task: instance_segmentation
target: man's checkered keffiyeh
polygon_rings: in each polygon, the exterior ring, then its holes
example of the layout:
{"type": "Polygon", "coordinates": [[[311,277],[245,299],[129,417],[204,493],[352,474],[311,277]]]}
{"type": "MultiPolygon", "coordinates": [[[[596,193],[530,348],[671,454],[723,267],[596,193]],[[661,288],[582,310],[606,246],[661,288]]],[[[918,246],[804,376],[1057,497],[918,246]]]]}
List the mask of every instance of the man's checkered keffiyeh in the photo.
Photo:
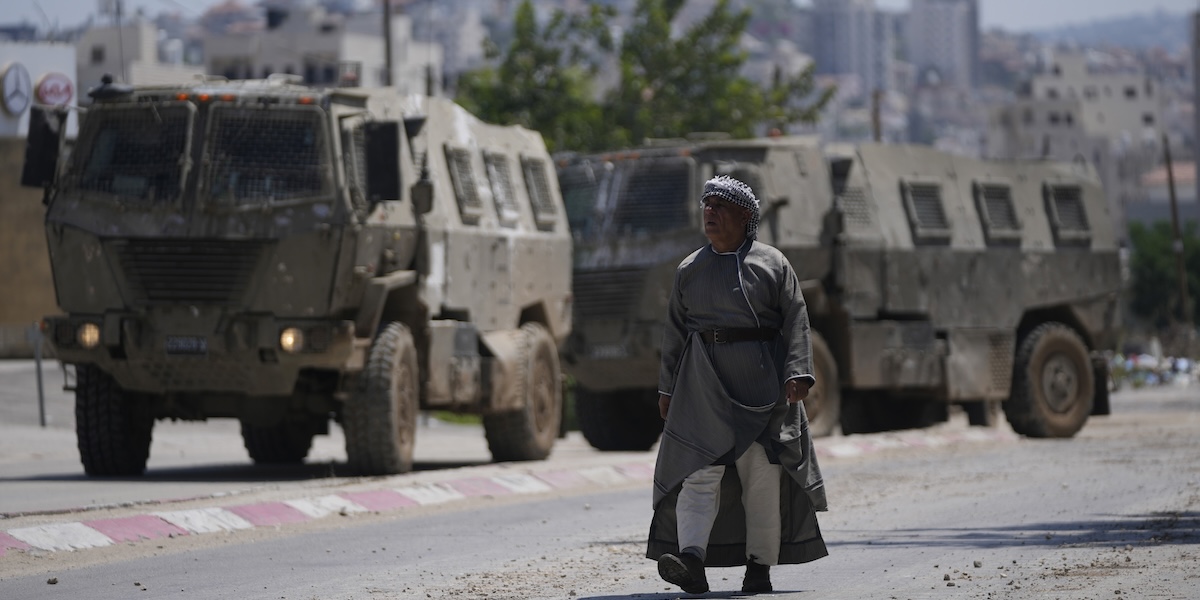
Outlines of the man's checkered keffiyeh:
{"type": "Polygon", "coordinates": [[[746,226],[746,238],[756,240],[760,216],[759,202],[752,190],[747,184],[726,175],[720,175],[709,180],[705,183],[702,195],[702,200],[711,196],[719,197],[751,211],[751,216],[746,226]]]}

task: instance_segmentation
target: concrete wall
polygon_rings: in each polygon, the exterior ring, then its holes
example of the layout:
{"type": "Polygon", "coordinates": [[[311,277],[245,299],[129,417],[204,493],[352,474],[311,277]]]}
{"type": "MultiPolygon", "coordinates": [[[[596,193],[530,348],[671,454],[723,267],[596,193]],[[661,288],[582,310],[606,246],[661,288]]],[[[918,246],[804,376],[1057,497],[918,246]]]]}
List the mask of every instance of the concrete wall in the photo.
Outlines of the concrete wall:
{"type": "Polygon", "coordinates": [[[33,357],[33,346],[27,341],[27,333],[30,327],[44,316],[57,312],[43,225],[44,207],[41,202],[42,194],[40,190],[21,187],[19,181],[24,158],[25,140],[20,138],[0,138],[0,287],[0,358],[33,357]]]}

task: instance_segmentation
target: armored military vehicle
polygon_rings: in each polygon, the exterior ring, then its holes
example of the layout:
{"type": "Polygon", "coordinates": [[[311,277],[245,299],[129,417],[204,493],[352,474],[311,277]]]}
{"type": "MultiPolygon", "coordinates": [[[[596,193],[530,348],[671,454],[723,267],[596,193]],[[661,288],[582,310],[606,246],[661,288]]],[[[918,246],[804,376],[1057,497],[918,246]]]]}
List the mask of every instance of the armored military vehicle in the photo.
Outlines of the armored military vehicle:
{"type": "Polygon", "coordinates": [[[239,418],[246,449],[257,463],[302,462],[316,434],[327,432],[330,419],[342,423],[350,466],[364,474],[389,474],[410,470],[419,409],[480,413],[495,460],[544,459],[559,433],[563,401],[558,346],[571,329],[570,236],[551,160],[540,135],[527,129],[485,124],[448,100],[357,88],[317,90],[301,86],[293,75],[258,81],[207,80],[186,86],[126,86],[108,82],[96,88],[68,157],[55,133],[62,114],[38,112],[30,138],[24,182],[46,187],[46,230],[58,303],[65,314],[44,320],[48,336],[61,362],[74,366],[78,445],[87,474],[124,475],[144,472],[155,419],[239,418]]]}
{"type": "Polygon", "coordinates": [[[1096,351],[1113,345],[1121,274],[1112,220],[1094,172],[1085,165],[971,160],[922,147],[866,144],[840,154],[823,150],[810,138],[780,137],[750,140],[694,140],[653,145],[631,151],[563,158],[557,169],[575,241],[574,280],[576,322],[563,351],[564,367],[576,380],[576,407],[581,429],[592,445],[603,450],[648,449],[663,427],[656,408],[659,345],[673,271],[683,257],[704,243],[699,194],[706,179],[724,173],[749,183],[761,201],[759,239],[784,251],[801,279],[811,319],[817,384],[805,404],[815,434],[856,433],[925,426],[947,418],[949,404],[961,404],[973,425],[994,423],[1001,405],[1015,431],[1029,436],[1068,437],[1076,433],[1091,414],[1107,414],[1106,364],[1096,351]]]}

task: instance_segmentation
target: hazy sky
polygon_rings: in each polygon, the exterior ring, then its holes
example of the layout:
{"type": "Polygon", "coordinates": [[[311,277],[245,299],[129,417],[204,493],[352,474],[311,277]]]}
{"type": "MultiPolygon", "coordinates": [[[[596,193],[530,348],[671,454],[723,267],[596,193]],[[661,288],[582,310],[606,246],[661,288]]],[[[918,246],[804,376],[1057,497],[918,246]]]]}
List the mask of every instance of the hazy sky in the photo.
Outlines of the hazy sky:
{"type": "MultiPolygon", "coordinates": [[[[981,18],[984,28],[998,26],[1011,30],[1038,29],[1066,24],[1081,23],[1103,18],[1150,11],[1159,8],[1175,12],[1196,10],[1198,0],[981,0],[981,18]]],[[[40,25],[57,23],[61,26],[75,25],[85,20],[89,14],[96,13],[100,0],[0,0],[0,23],[9,23],[27,20],[40,25]]],[[[180,11],[187,15],[197,16],[205,9],[221,0],[125,0],[126,12],[131,13],[138,7],[145,8],[150,15],[163,11],[180,11]]],[[[906,9],[910,0],[875,0],[878,6],[889,9],[906,9]]],[[[241,0],[247,4],[253,4],[256,0],[241,0]]]]}

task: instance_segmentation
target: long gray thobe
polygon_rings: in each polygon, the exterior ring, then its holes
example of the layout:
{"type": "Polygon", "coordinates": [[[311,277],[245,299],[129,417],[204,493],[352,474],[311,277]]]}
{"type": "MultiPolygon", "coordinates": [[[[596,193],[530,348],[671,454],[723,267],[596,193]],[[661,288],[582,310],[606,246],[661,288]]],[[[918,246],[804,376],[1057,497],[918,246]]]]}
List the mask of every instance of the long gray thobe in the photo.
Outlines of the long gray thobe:
{"type": "MultiPolygon", "coordinates": [[[[782,253],[770,246],[748,239],[736,252],[718,253],[709,244],[693,253],[679,264],[669,301],[667,321],[663,339],[659,391],[673,396],[659,449],[654,478],[654,514],[646,557],[657,560],[664,552],[678,552],[675,505],[683,479],[696,470],[715,463],[730,464],[755,441],[762,443],[772,461],[783,465],[780,505],[782,521],[780,564],[807,562],[828,555],[814,514],[827,508],[825,492],[802,403],[790,405],[785,400],[783,382],[797,377],[813,380],[810,331],[807,311],[796,274],[782,253]],[[774,341],[753,341],[719,344],[704,342],[698,332],[726,328],[766,328],[780,331],[774,341]]],[[[709,540],[706,565],[729,566],[745,564],[745,519],[738,476],[731,466],[722,480],[721,505],[709,540]]]]}

